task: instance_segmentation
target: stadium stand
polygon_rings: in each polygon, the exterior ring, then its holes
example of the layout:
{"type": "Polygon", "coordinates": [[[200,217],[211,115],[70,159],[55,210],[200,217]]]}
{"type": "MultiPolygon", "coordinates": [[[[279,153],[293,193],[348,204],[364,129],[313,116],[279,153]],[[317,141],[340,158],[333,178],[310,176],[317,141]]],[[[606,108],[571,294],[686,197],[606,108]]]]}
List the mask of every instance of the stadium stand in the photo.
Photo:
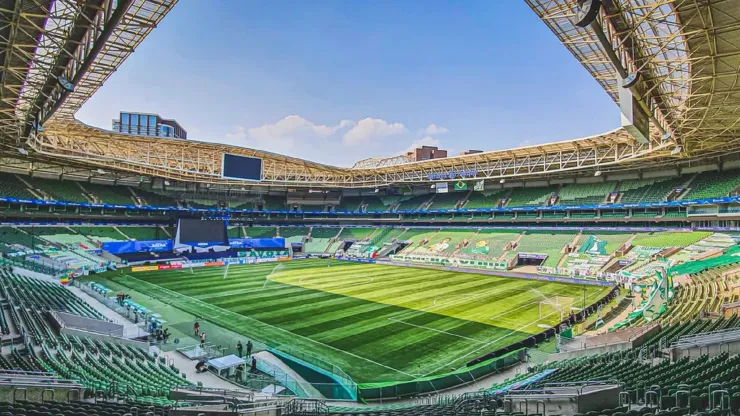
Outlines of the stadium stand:
{"type": "Polygon", "coordinates": [[[449,255],[463,247],[465,242],[466,242],[472,237],[473,233],[470,229],[445,229],[431,235],[427,243],[419,246],[414,249],[414,253],[424,253],[440,255],[449,255]]]}
{"type": "Polygon", "coordinates": [[[501,190],[477,192],[475,191],[471,192],[467,199],[466,203],[464,204],[463,208],[468,209],[472,209],[493,208],[497,207],[500,200],[509,190],[501,190]]]}
{"type": "Polygon", "coordinates": [[[689,186],[689,191],[681,198],[684,200],[695,200],[728,196],[740,185],[740,171],[729,171],[725,172],[704,172],[697,175],[691,182],[689,186]]]}
{"type": "Polygon", "coordinates": [[[14,175],[9,173],[0,173],[0,194],[3,196],[26,199],[35,197],[28,189],[26,185],[14,175]]]}
{"type": "Polygon", "coordinates": [[[83,186],[86,191],[93,196],[93,198],[97,203],[101,203],[119,205],[136,205],[132,194],[128,187],[124,186],[103,185],[90,183],[84,183],[83,186]]]}
{"type": "Polygon", "coordinates": [[[682,186],[688,179],[684,177],[675,177],[673,178],[662,178],[638,180],[629,180],[621,182],[619,189],[621,194],[620,203],[658,202],[666,200],[666,196],[673,190],[682,186]]]}
{"type": "Polygon", "coordinates": [[[49,195],[53,200],[84,203],[89,203],[90,201],[84,197],[82,190],[75,181],[58,180],[46,179],[28,176],[23,178],[32,186],[32,188],[39,193],[49,195]]]}
{"type": "Polygon", "coordinates": [[[449,193],[439,194],[435,194],[431,204],[427,209],[455,209],[460,202],[466,199],[467,192],[451,192],[449,193]]]}
{"type": "Polygon", "coordinates": [[[375,232],[375,228],[370,228],[362,227],[364,228],[356,227],[344,227],[340,235],[339,236],[339,240],[344,239],[361,240],[369,237],[375,232]]]}
{"type": "Polygon", "coordinates": [[[285,238],[286,242],[293,243],[301,242],[305,236],[306,238],[310,230],[308,227],[279,227],[278,233],[280,237],[285,238]]]}
{"type": "Polygon", "coordinates": [[[507,245],[512,241],[517,238],[522,230],[481,230],[471,236],[470,240],[467,246],[457,254],[458,257],[484,259],[496,259],[502,255],[507,245]]]}
{"type": "Polygon", "coordinates": [[[367,212],[380,211],[387,211],[389,207],[384,200],[376,196],[365,196],[363,198],[362,205],[366,208],[362,209],[367,212]]]}
{"type": "Polygon", "coordinates": [[[113,227],[102,226],[96,227],[70,227],[75,231],[91,240],[104,242],[107,241],[125,241],[127,238],[113,227]]]}
{"type": "Polygon", "coordinates": [[[642,233],[636,234],[636,236],[631,243],[633,246],[656,247],[684,247],[689,246],[711,235],[711,232],[656,232],[654,233],[642,233]]]}
{"type": "Polygon", "coordinates": [[[155,240],[172,238],[166,234],[160,227],[144,227],[122,226],[117,229],[131,239],[142,241],[151,240],[155,240]]]}
{"type": "Polygon", "coordinates": [[[612,182],[602,182],[604,183],[580,184],[565,185],[558,191],[559,204],[566,205],[576,205],[599,204],[604,203],[607,195],[614,191],[616,183],[612,182]]]}
{"type": "Polygon", "coordinates": [[[542,265],[544,266],[555,267],[563,256],[563,247],[572,242],[576,234],[575,232],[531,231],[528,231],[519,239],[517,248],[507,253],[507,258],[512,258],[518,253],[528,253],[545,254],[548,256],[542,265]]]}
{"type": "MultiPolygon", "coordinates": [[[[261,206],[262,210],[283,210],[287,209],[286,204],[286,199],[282,197],[267,195],[261,196],[261,206]]],[[[260,206],[260,202],[258,202],[258,206],[260,206]]]]}
{"type": "Polygon", "coordinates": [[[254,238],[269,238],[277,236],[277,227],[248,227],[247,230],[247,236],[254,238]]]}
{"type": "MultiPolygon", "coordinates": [[[[740,355],[731,356],[726,353],[711,358],[705,355],[693,360],[684,358],[672,363],[667,361],[654,365],[633,360],[625,360],[617,353],[607,353],[591,357],[578,358],[547,364],[533,368],[531,372],[538,372],[547,369],[558,369],[536,384],[535,388],[542,388],[547,383],[564,383],[589,380],[619,380],[628,394],[632,403],[642,402],[648,389],[658,390],[659,395],[655,399],[659,410],[667,411],[677,406],[679,398],[676,392],[683,389],[689,393],[681,402],[686,408],[676,409],[676,414],[688,414],[708,409],[710,402],[707,390],[712,383],[729,383],[728,397],[740,398],[740,389],[735,389],[732,383],[740,370],[740,355]]],[[[626,409],[612,414],[627,414],[626,409]]]]}
{"type": "Polygon", "coordinates": [[[340,204],[335,207],[335,211],[347,211],[351,212],[360,210],[361,203],[363,202],[363,197],[353,197],[347,196],[341,198],[340,204]]]}
{"type": "Polygon", "coordinates": [[[411,197],[407,199],[402,200],[401,202],[395,210],[397,211],[412,210],[420,210],[421,206],[431,199],[434,194],[425,194],[411,197]]]}
{"type": "Polygon", "coordinates": [[[335,237],[336,237],[340,230],[337,228],[331,228],[313,227],[311,230],[310,240],[306,242],[304,251],[308,253],[319,254],[326,252],[335,237]]]}
{"type": "Polygon", "coordinates": [[[145,205],[165,207],[178,207],[179,205],[175,199],[170,196],[148,191],[140,188],[134,191],[142,200],[140,205],[145,205]]]}
{"type": "Polygon", "coordinates": [[[549,198],[556,193],[555,189],[548,187],[535,187],[531,188],[512,188],[510,195],[508,197],[506,207],[525,206],[540,206],[545,205],[549,198]]]}

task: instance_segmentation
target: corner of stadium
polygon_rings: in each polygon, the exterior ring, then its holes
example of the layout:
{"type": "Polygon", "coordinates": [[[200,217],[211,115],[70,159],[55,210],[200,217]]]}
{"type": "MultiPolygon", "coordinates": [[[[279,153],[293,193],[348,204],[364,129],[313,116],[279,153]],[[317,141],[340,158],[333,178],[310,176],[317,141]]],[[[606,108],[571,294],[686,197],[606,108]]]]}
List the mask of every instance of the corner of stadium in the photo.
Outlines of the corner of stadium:
{"type": "Polygon", "coordinates": [[[346,169],[256,149],[192,140],[126,134],[82,124],[74,115],[177,4],[177,0],[14,0],[0,6],[1,74],[0,143],[0,415],[280,415],[385,416],[462,415],[619,416],[740,415],[740,0],[523,0],[613,100],[623,127],[594,136],[532,146],[416,161],[401,157],[363,160],[346,169]]]}

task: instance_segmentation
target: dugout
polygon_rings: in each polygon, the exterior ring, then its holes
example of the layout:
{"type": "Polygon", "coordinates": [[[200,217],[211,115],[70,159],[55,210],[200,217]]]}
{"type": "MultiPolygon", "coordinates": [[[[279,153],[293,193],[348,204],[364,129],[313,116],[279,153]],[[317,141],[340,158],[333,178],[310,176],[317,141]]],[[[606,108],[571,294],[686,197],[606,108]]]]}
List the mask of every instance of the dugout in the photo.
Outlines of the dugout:
{"type": "Polygon", "coordinates": [[[513,266],[540,266],[544,263],[548,256],[549,255],[544,254],[534,253],[518,253],[515,259],[515,262],[513,266]]]}

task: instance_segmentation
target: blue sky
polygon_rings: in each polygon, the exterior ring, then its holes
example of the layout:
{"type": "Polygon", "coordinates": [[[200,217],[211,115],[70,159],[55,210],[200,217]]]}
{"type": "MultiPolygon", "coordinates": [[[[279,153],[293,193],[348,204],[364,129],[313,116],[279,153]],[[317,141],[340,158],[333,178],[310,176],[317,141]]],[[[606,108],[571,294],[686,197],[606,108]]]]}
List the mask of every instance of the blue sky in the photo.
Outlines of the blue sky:
{"type": "Polygon", "coordinates": [[[174,9],[76,116],[83,122],[108,129],[120,110],[152,112],[178,120],[188,131],[191,139],[253,147],[341,166],[350,166],[359,159],[397,155],[418,144],[438,145],[455,153],[468,149],[493,150],[576,138],[600,133],[619,126],[619,111],[607,95],[522,0],[408,1],[323,0],[319,1],[181,0],[174,9]]]}

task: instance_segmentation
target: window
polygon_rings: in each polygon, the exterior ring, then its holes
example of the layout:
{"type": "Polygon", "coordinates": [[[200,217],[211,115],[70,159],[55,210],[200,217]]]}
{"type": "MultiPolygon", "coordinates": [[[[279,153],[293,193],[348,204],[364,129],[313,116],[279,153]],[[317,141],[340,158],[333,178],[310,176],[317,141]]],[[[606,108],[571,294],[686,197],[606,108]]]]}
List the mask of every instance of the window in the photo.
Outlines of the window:
{"type": "Polygon", "coordinates": [[[139,116],[136,114],[132,114],[131,117],[131,122],[132,126],[138,126],[139,124],[139,116]]]}
{"type": "Polygon", "coordinates": [[[121,116],[121,123],[122,125],[126,125],[130,124],[130,118],[128,113],[122,113],[121,116]]]}
{"type": "Polygon", "coordinates": [[[155,127],[157,122],[156,121],[156,116],[152,116],[154,115],[150,116],[149,117],[149,126],[150,128],[155,127]]]}

